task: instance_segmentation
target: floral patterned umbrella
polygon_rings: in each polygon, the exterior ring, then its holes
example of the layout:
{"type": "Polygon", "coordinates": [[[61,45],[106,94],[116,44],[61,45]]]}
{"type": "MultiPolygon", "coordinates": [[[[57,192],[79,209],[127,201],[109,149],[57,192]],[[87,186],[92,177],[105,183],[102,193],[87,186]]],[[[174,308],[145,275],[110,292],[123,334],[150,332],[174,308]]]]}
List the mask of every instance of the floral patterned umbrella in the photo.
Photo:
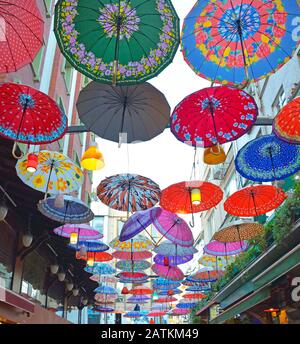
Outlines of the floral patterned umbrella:
{"type": "Polygon", "coordinates": [[[300,170],[300,147],[283,141],[274,135],[265,135],[257,138],[249,142],[243,147],[239,151],[235,160],[236,170],[244,177],[250,180],[261,182],[265,182],[284,179],[294,174],[300,170]]]}
{"type": "Polygon", "coordinates": [[[104,304],[114,303],[116,298],[119,296],[116,294],[108,294],[98,293],[100,294],[95,294],[94,299],[99,303],[106,303],[104,304]]]}
{"type": "Polygon", "coordinates": [[[143,210],[153,207],[159,200],[161,192],[158,185],[150,179],[145,177],[134,174],[119,174],[105,179],[98,185],[97,192],[98,198],[109,207],[118,210],[132,212],[143,210]]]}
{"type": "MultiPolygon", "coordinates": [[[[217,258],[215,258],[215,264],[217,259],[218,264],[216,264],[220,267],[223,265],[224,261],[223,261],[221,256],[229,256],[236,255],[247,250],[249,246],[249,244],[245,241],[242,242],[242,246],[238,239],[233,242],[228,242],[224,243],[216,240],[211,241],[211,242],[204,246],[203,251],[210,256],[206,256],[208,255],[202,257],[201,262],[199,260],[199,263],[207,266],[208,262],[213,260],[213,256],[217,256],[217,258]]],[[[227,259],[228,263],[231,261],[227,259]]],[[[252,224],[248,222],[249,225],[252,224]]]]}
{"type": "Polygon", "coordinates": [[[75,245],[69,245],[69,247],[76,250],[83,246],[87,248],[89,246],[91,251],[97,248],[106,250],[107,245],[101,242],[96,241],[88,242],[88,240],[94,240],[99,239],[103,237],[102,233],[90,226],[86,224],[65,224],[62,226],[58,227],[53,230],[54,233],[62,237],[66,238],[70,238],[72,233],[78,233],[78,243],[75,245]]]}
{"type": "Polygon", "coordinates": [[[257,185],[244,188],[238,191],[233,194],[225,201],[224,206],[225,211],[234,216],[249,217],[254,217],[262,215],[267,213],[279,207],[286,198],[287,197],[283,190],[274,186],[268,185],[257,185]]]}
{"type": "Polygon", "coordinates": [[[245,84],[250,81],[257,81],[275,72],[293,56],[299,42],[299,37],[293,33],[295,28],[295,21],[299,12],[299,2],[295,0],[270,1],[262,0],[241,0],[235,1],[229,0],[215,1],[203,0],[197,2],[184,21],[182,37],[182,47],[185,60],[198,75],[210,80],[225,84],[245,84]]]}
{"type": "Polygon", "coordinates": [[[237,139],[249,131],[255,122],[258,115],[258,109],[254,98],[245,92],[241,90],[230,88],[225,86],[205,88],[188,96],[176,106],[171,118],[171,131],[178,140],[190,145],[206,148],[232,141],[237,139]]]}
{"type": "Polygon", "coordinates": [[[111,275],[115,273],[116,271],[112,266],[106,263],[97,263],[92,267],[86,267],[83,269],[87,272],[91,274],[106,275],[111,275]]]}
{"type": "Polygon", "coordinates": [[[184,276],[183,272],[178,267],[174,266],[164,266],[156,264],[153,264],[152,267],[153,272],[157,274],[158,276],[163,278],[166,279],[174,281],[179,281],[183,280],[184,276]]]}
{"type": "Polygon", "coordinates": [[[88,77],[97,81],[113,84],[134,84],[145,81],[157,75],[172,61],[179,44],[179,19],[170,0],[141,1],[107,0],[89,0],[88,4],[83,0],[71,0],[67,2],[61,0],[56,4],[55,19],[55,31],[58,43],[62,52],[67,59],[75,68],[88,77]]]}
{"type": "MultiPolygon", "coordinates": [[[[225,270],[227,265],[233,263],[234,261],[234,257],[229,257],[229,260],[226,254],[225,257],[221,257],[210,255],[203,255],[199,260],[199,264],[204,266],[205,267],[215,268],[217,270],[225,270]]],[[[239,242],[235,242],[236,245],[239,246],[239,242]]],[[[224,242],[223,245],[224,247],[224,242]]]]}
{"type": "Polygon", "coordinates": [[[42,214],[51,219],[61,223],[78,224],[90,222],[94,218],[94,214],[91,210],[87,205],[77,198],[70,196],[64,195],[64,206],[61,208],[57,208],[55,202],[55,197],[51,197],[41,200],[37,205],[38,209],[42,214]]]}
{"type": "Polygon", "coordinates": [[[148,251],[152,250],[154,246],[150,240],[144,236],[140,235],[138,235],[133,238],[129,240],[121,242],[118,238],[113,239],[109,244],[111,248],[117,250],[117,251],[130,252],[137,252],[148,251]]]}
{"type": "Polygon", "coordinates": [[[116,263],[116,268],[124,271],[128,271],[139,272],[145,270],[146,270],[151,267],[151,263],[147,261],[142,260],[138,261],[121,260],[116,263]]]}
{"type": "Polygon", "coordinates": [[[14,72],[32,62],[42,46],[43,46],[43,40],[44,24],[42,16],[37,5],[36,0],[24,0],[20,1],[16,0],[5,0],[0,2],[1,23],[0,44],[1,49],[0,58],[0,73],[7,73],[14,72]]]}
{"type": "Polygon", "coordinates": [[[138,261],[148,259],[152,257],[152,253],[148,251],[136,252],[130,253],[132,252],[116,251],[112,253],[112,254],[114,258],[122,260],[129,260],[138,261]]]}
{"type": "Polygon", "coordinates": [[[68,157],[58,152],[48,151],[40,151],[38,154],[38,164],[36,172],[32,173],[27,171],[27,157],[24,157],[17,162],[16,167],[17,175],[22,181],[24,183],[34,189],[45,193],[45,198],[48,193],[53,195],[62,194],[68,194],[79,189],[84,181],[83,171],[68,157]]]}
{"type": "Polygon", "coordinates": [[[284,106],[274,119],[273,124],[273,131],[276,136],[280,139],[290,143],[300,145],[300,96],[299,98],[294,99],[284,106]]]}

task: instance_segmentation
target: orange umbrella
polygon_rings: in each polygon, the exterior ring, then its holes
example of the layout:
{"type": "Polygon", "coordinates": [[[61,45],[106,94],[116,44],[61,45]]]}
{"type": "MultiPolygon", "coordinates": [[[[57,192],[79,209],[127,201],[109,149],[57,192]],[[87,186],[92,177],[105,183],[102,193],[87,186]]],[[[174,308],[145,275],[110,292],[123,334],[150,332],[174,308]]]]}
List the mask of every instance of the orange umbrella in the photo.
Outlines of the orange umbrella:
{"type": "Polygon", "coordinates": [[[234,216],[249,217],[253,217],[265,214],[270,211],[275,209],[280,206],[287,197],[283,190],[274,186],[268,185],[258,185],[244,188],[238,191],[233,194],[225,201],[224,206],[225,211],[234,216]]]}
{"type": "Polygon", "coordinates": [[[81,255],[79,251],[77,252],[76,253],[76,258],[84,260],[88,262],[90,261],[97,262],[102,262],[109,261],[113,259],[113,256],[110,254],[106,252],[87,252],[87,254],[83,256],[81,255]]]}
{"type": "Polygon", "coordinates": [[[273,124],[273,131],[279,139],[281,139],[290,143],[296,144],[300,144],[300,96],[290,102],[286,105],[285,105],[274,119],[273,124]]]}
{"type": "Polygon", "coordinates": [[[207,298],[207,295],[206,294],[197,292],[198,293],[191,293],[185,294],[184,293],[183,298],[192,299],[200,299],[207,298]]]}
{"type": "Polygon", "coordinates": [[[152,294],[153,292],[153,290],[144,286],[138,286],[134,288],[130,291],[131,294],[136,295],[143,295],[152,294]]]}
{"type": "Polygon", "coordinates": [[[156,303],[169,303],[177,301],[177,298],[173,297],[163,297],[161,298],[159,298],[153,301],[156,303]]]}
{"type": "MultiPolygon", "coordinates": [[[[162,191],[160,202],[161,207],[165,209],[174,213],[185,214],[191,214],[199,212],[208,210],[214,207],[221,201],[223,197],[223,193],[221,189],[217,186],[209,182],[195,181],[186,181],[171,185],[162,191]]],[[[194,220],[192,224],[193,227],[194,220]]]]}

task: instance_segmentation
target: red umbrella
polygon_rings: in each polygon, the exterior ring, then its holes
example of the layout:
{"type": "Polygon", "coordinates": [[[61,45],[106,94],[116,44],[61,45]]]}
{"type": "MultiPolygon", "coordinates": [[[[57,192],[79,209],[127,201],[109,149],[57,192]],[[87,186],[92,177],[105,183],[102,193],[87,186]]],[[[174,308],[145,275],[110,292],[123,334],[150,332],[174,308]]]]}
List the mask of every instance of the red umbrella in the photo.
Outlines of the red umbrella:
{"type": "Polygon", "coordinates": [[[147,274],[139,272],[122,272],[116,275],[122,279],[132,279],[136,280],[140,279],[142,280],[147,278],[148,276],[147,274]]]}
{"type": "Polygon", "coordinates": [[[142,286],[138,286],[136,287],[130,291],[131,294],[136,295],[149,295],[153,294],[153,290],[149,288],[142,286]]]}
{"type": "Polygon", "coordinates": [[[151,317],[158,317],[166,315],[166,311],[152,311],[146,316],[151,317]]]}
{"type": "MultiPolygon", "coordinates": [[[[59,140],[65,133],[67,129],[67,118],[55,101],[45,94],[31,87],[23,85],[11,83],[7,83],[0,86],[0,135],[13,141],[36,145],[45,144],[59,140]]],[[[15,142],[14,149],[17,144],[15,142]]]]}
{"type": "Polygon", "coordinates": [[[280,206],[287,196],[282,189],[274,186],[268,185],[257,185],[244,188],[238,191],[233,194],[225,201],[224,206],[225,211],[234,216],[249,217],[253,217],[265,214],[270,211],[275,209],[280,206]]]}
{"type": "Polygon", "coordinates": [[[205,148],[214,146],[217,144],[223,144],[237,139],[249,131],[255,122],[258,115],[258,109],[254,98],[245,92],[237,89],[222,86],[220,87],[209,87],[196,92],[186,97],[175,109],[171,118],[171,130],[177,139],[191,145],[205,148]]]}
{"type": "Polygon", "coordinates": [[[43,44],[43,38],[44,24],[42,16],[36,4],[36,0],[2,0],[0,3],[0,73],[7,73],[14,72],[26,65],[32,62],[43,44]]]}
{"type": "Polygon", "coordinates": [[[113,258],[113,256],[107,252],[87,252],[87,254],[82,256],[79,251],[77,252],[76,253],[76,258],[79,259],[84,260],[88,262],[90,261],[93,262],[100,262],[111,261],[113,258]]]}
{"type": "MultiPolygon", "coordinates": [[[[186,181],[171,185],[162,191],[160,202],[161,207],[165,209],[174,213],[186,214],[195,213],[208,210],[216,206],[222,200],[223,196],[223,192],[221,188],[209,182],[195,181],[186,181]],[[196,192],[197,194],[197,201],[196,198],[196,192]]],[[[192,227],[194,224],[193,220],[192,227]]]]}
{"type": "Polygon", "coordinates": [[[202,299],[207,297],[207,295],[206,294],[197,292],[198,293],[191,293],[185,294],[184,293],[183,298],[190,299],[202,299]]]}
{"type": "Polygon", "coordinates": [[[152,267],[153,272],[157,274],[159,276],[165,279],[176,281],[180,281],[183,280],[184,276],[184,275],[180,268],[179,268],[175,266],[164,266],[156,264],[153,264],[152,267]]]}
{"type": "Polygon", "coordinates": [[[148,259],[152,257],[152,253],[148,251],[138,252],[130,252],[116,251],[112,253],[112,256],[117,259],[126,260],[132,260],[134,261],[139,260],[143,260],[148,259]]]}
{"type": "Polygon", "coordinates": [[[177,298],[173,297],[161,297],[163,298],[159,298],[153,302],[160,303],[171,303],[177,301],[177,298]]]}

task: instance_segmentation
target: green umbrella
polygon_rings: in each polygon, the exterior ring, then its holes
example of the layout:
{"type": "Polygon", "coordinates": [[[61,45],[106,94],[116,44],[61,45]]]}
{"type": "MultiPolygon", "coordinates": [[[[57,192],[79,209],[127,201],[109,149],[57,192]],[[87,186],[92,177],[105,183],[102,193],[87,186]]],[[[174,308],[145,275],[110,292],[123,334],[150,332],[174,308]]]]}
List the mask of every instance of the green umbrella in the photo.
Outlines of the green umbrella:
{"type": "Polygon", "coordinates": [[[87,0],[59,0],[56,6],[55,17],[55,31],[59,46],[66,59],[79,71],[93,80],[116,85],[128,85],[143,82],[157,75],[172,61],[179,44],[179,19],[170,0],[87,0]]]}

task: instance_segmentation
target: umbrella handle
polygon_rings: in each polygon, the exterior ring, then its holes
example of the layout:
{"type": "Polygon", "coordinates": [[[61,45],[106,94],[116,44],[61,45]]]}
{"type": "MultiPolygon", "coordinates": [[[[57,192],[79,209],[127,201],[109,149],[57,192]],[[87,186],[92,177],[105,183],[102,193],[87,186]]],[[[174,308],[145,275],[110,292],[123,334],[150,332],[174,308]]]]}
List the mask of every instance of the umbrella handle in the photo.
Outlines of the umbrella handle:
{"type": "Polygon", "coordinates": [[[23,158],[24,155],[21,151],[21,155],[19,157],[16,153],[17,147],[17,143],[15,140],[12,150],[12,154],[14,158],[18,160],[22,158],[23,158]]]}
{"type": "Polygon", "coordinates": [[[195,226],[194,215],[192,212],[192,221],[189,222],[189,224],[193,229],[195,226]]]}

